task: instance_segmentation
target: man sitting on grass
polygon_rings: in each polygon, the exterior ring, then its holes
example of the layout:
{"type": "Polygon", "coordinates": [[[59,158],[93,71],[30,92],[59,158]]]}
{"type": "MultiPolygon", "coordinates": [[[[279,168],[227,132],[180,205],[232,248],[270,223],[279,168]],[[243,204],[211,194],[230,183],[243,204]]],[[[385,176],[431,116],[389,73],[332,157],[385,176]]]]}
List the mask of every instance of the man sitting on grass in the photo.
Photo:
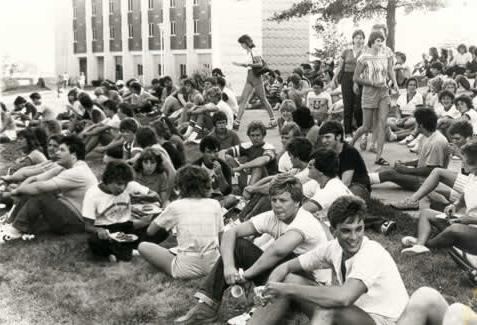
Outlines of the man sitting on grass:
{"type": "Polygon", "coordinates": [[[388,167],[377,173],[369,173],[371,184],[377,184],[387,182],[392,182],[398,185],[403,189],[415,191],[419,188],[435,167],[447,168],[450,153],[448,141],[442,133],[436,130],[437,124],[437,118],[436,114],[432,108],[417,108],[414,114],[418,129],[426,138],[423,142],[417,160],[413,160],[404,162],[398,160],[393,167],[388,167]]]}
{"type": "Polygon", "coordinates": [[[233,168],[233,172],[241,174],[241,187],[242,189],[247,181],[243,179],[250,175],[250,179],[247,184],[254,184],[265,176],[277,174],[277,164],[275,147],[271,144],[265,142],[265,138],[267,131],[265,125],[259,121],[252,121],[248,126],[247,132],[250,142],[246,142],[234,147],[224,150],[219,153],[219,156],[233,168]],[[233,158],[238,158],[237,160],[233,158]]]}
{"type": "Polygon", "coordinates": [[[85,231],[81,213],[84,197],[87,189],[97,184],[97,179],[85,161],[85,147],[81,139],[76,136],[66,136],[61,140],[57,156],[57,164],[66,169],[58,174],[54,169],[27,179],[10,193],[13,197],[17,195],[20,199],[11,215],[12,224],[7,224],[3,230],[2,239],[6,241],[21,238],[23,234],[35,234],[46,231],[60,234],[85,231]]]}
{"type": "Polygon", "coordinates": [[[309,316],[312,324],[380,325],[395,324],[408,302],[408,295],[398,269],[391,255],[379,243],[364,236],[364,219],[366,215],[365,203],[361,199],[354,196],[345,196],[336,200],[329,209],[328,216],[336,239],[319,245],[313,250],[280,265],[271,273],[264,291],[263,296],[280,297],[275,303],[255,313],[253,321],[247,324],[281,324],[285,314],[291,301],[309,316]],[[324,267],[333,269],[338,285],[322,286],[302,276],[303,272],[310,272],[324,267]]]}
{"type": "Polygon", "coordinates": [[[227,116],[224,112],[218,111],[213,114],[212,119],[213,124],[214,128],[213,130],[209,135],[213,136],[219,141],[220,145],[219,150],[223,150],[228,149],[232,147],[240,145],[240,138],[236,132],[227,128],[227,116]]]}
{"type": "Polygon", "coordinates": [[[477,247],[475,244],[475,239],[477,235],[477,228],[473,225],[477,225],[477,179],[475,178],[477,173],[477,141],[464,146],[462,149],[464,156],[464,161],[470,173],[466,184],[463,193],[458,200],[445,208],[444,214],[438,211],[428,209],[422,211],[419,218],[418,233],[417,238],[409,236],[402,238],[403,245],[411,247],[402,250],[402,254],[411,255],[429,253],[431,249],[443,249],[450,248],[454,246],[473,255],[477,255],[477,247]],[[431,234],[432,225],[436,226],[440,232],[436,237],[429,239],[431,234]],[[464,215],[456,215],[459,209],[466,207],[464,215]]]}
{"type": "MultiPolygon", "coordinates": [[[[463,166],[459,172],[444,168],[435,168],[426,179],[416,192],[409,197],[390,204],[391,206],[400,210],[419,210],[419,201],[429,194],[432,201],[449,202],[446,200],[455,201],[462,194],[465,186],[469,178],[466,166],[463,166]],[[439,186],[442,183],[445,187],[439,186]]],[[[450,126],[448,134],[451,141],[450,150],[454,156],[463,160],[462,147],[470,141],[473,133],[472,125],[467,121],[457,121],[450,126]]]]}
{"type": "MultiPolygon", "coordinates": [[[[201,290],[195,295],[200,301],[185,315],[175,320],[175,324],[189,324],[193,325],[206,324],[216,321],[217,314],[224,291],[231,285],[253,281],[256,285],[264,284],[273,268],[279,263],[311,250],[317,245],[328,240],[327,236],[320,222],[309,213],[301,208],[301,203],[303,199],[302,187],[298,179],[288,176],[280,176],[275,179],[270,187],[272,210],[253,217],[251,220],[234,227],[224,233],[220,247],[221,257],[203,283],[201,290]],[[264,251],[245,238],[266,233],[276,240],[264,251]]],[[[317,274],[317,281],[330,281],[329,273],[324,272],[317,274]]]]}

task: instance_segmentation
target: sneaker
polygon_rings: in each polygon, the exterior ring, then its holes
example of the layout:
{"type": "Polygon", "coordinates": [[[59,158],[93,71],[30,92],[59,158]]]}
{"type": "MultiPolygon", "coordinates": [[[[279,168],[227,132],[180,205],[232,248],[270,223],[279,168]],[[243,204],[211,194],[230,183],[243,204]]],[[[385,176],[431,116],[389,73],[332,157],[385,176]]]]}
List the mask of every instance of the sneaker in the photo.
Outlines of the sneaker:
{"type": "Polygon", "coordinates": [[[381,225],[380,230],[381,233],[386,236],[390,234],[392,232],[397,228],[395,221],[389,220],[387,220],[381,225]]]}
{"type": "Polygon", "coordinates": [[[404,249],[401,252],[401,254],[406,255],[418,255],[428,253],[431,251],[426,247],[422,245],[413,245],[412,247],[404,249]]]}
{"type": "Polygon", "coordinates": [[[412,236],[406,236],[401,239],[401,243],[405,246],[409,247],[417,245],[417,238],[412,236]]]}
{"type": "Polygon", "coordinates": [[[114,254],[110,254],[108,257],[108,260],[112,263],[117,263],[117,258],[114,254]]]}
{"type": "Polygon", "coordinates": [[[1,239],[2,243],[9,241],[21,239],[24,234],[15,228],[10,224],[6,224],[2,227],[1,234],[1,239]]]}
{"type": "Polygon", "coordinates": [[[246,325],[248,320],[251,319],[251,318],[253,314],[256,309],[254,306],[249,312],[246,312],[240,315],[236,316],[232,318],[227,321],[227,324],[232,325],[246,325]]]}
{"type": "Polygon", "coordinates": [[[411,198],[406,198],[392,203],[391,202],[390,206],[396,209],[401,210],[419,210],[419,201],[412,200],[411,198]]]}
{"type": "Polygon", "coordinates": [[[174,324],[179,325],[177,324],[184,325],[196,325],[209,324],[217,321],[217,310],[207,304],[203,302],[199,302],[184,315],[174,320],[174,324]]]}

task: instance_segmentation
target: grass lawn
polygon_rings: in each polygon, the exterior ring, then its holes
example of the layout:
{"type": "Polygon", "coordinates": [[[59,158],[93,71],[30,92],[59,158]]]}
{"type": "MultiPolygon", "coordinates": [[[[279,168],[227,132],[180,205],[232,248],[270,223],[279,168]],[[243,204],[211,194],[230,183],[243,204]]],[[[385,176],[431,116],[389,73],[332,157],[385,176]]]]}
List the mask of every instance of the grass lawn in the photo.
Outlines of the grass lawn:
{"type": "MultiPolygon", "coordinates": [[[[13,324],[171,324],[173,319],[187,311],[196,302],[192,297],[201,280],[185,281],[174,280],[157,272],[139,257],[135,257],[128,263],[122,262],[115,264],[94,259],[87,250],[86,235],[75,235],[66,237],[41,237],[29,242],[21,241],[4,244],[0,249],[0,283],[2,295],[0,297],[0,323],[13,324]]],[[[473,289],[465,276],[444,252],[432,254],[428,256],[405,258],[400,255],[400,240],[402,236],[415,233],[416,221],[407,215],[385,206],[379,200],[373,200],[369,208],[370,214],[384,216],[397,222],[399,231],[387,237],[369,231],[368,236],[378,241],[388,249],[397,263],[409,293],[422,286],[432,286],[445,294],[449,302],[457,301],[474,306],[476,302],[473,289]]],[[[244,299],[235,299],[227,294],[220,312],[221,325],[227,319],[244,311],[248,302],[244,299]]],[[[3,175],[8,165],[18,154],[18,149],[13,145],[1,145],[0,150],[0,173],[3,175]]],[[[90,163],[97,174],[101,173],[99,161],[95,159],[90,163]]],[[[306,324],[306,321],[292,323],[306,324]]]]}

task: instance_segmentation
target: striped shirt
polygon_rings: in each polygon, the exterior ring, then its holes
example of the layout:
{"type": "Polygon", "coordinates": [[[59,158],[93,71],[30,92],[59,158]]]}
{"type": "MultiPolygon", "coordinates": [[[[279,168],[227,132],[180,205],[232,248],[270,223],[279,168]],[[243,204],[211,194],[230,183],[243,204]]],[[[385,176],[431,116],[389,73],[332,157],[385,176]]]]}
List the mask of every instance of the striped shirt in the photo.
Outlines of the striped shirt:
{"type": "Polygon", "coordinates": [[[366,51],[358,58],[358,62],[364,66],[361,77],[367,81],[375,84],[380,83],[386,83],[387,79],[388,67],[388,60],[389,56],[388,52],[382,51],[381,50],[378,54],[374,54],[370,51],[366,51]]]}

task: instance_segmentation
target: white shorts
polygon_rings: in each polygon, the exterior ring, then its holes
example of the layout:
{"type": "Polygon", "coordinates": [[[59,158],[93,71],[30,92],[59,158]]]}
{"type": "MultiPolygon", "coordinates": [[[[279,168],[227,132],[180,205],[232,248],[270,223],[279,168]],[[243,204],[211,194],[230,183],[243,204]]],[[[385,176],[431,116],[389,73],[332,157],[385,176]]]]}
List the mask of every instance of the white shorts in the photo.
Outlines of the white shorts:
{"type": "Polygon", "coordinates": [[[184,253],[179,253],[172,261],[171,269],[172,277],[176,279],[189,279],[202,277],[209,274],[216,262],[220,255],[219,250],[213,250],[200,255],[201,254],[191,255],[184,253]]]}
{"type": "Polygon", "coordinates": [[[374,321],[376,325],[396,325],[397,321],[396,319],[391,318],[383,316],[376,314],[369,313],[369,315],[374,321]]]}
{"type": "Polygon", "coordinates": [[[451,190],[451,192],[449,198],[451,202],[455,201],[463,194],[465,186],[466,186],[469,181],[469,175],[465,175],[461,173],[459,173],[456,178],[455,182],[451,190]]]}

